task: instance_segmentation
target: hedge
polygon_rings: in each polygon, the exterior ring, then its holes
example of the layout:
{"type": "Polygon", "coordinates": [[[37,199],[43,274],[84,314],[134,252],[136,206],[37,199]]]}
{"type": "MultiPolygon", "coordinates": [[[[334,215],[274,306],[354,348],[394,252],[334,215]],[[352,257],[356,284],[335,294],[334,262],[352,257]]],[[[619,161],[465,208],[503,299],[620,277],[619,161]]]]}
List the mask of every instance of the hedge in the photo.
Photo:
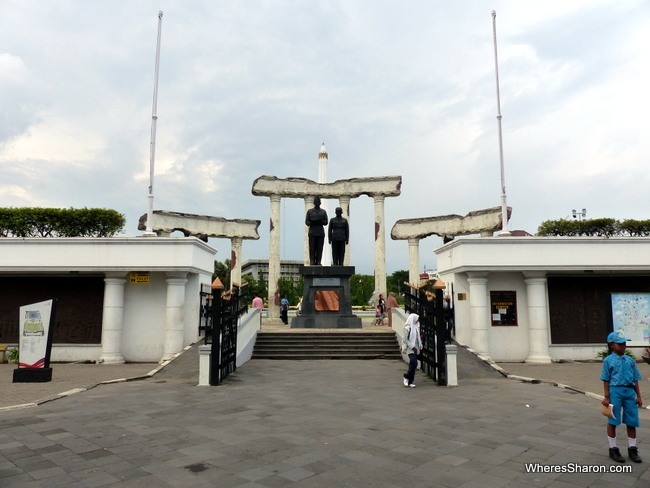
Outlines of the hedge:
{"type": "Polygon", "coordinates": [[[24,207],[20,208],[0,208],[0,237],[17,237],[21,238],[32,237],[111,237],[123,231],[126,221],[125,216],[115,210],[95,208],[74,209],[42,208],[24,207]]]}
{"type": "Polygon", "coordinates": [[[611,218],[601,218],[599,219],[571,220],[566,219],[552,220],[542,222],[539,227],[537,233],[538,236],[603,236],[607,237],[614,236],[627,236],[631,237],[640,236],[650,236],[650,220],[638,220],[628,219],[621,222],[611,218]]]}

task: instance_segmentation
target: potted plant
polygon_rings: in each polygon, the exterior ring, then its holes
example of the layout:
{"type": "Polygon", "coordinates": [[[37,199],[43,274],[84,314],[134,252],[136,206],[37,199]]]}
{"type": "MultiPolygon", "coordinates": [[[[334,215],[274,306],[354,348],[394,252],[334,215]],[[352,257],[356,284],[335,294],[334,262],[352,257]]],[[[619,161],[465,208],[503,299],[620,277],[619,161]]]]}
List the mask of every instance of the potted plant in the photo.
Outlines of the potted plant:
{"type": "Polygon", "coordinates": [[[19,355],[19,350],[17,347],[7,348],[7,359],[8,363],[10,363],[14,364],[18,363],[19,355]]]}
{"type": "MultiPolygon", "coordinates": [[[[604,349],[599,351],[598,352],[596,357],[602,360],[610,354],[608,347],[604,349]]],[[[634,354],[628,349],[626,349],[625,354],[626,355],[631,357],[631,358],[636,360],[636,358],[634,354]]],[[[646,349],[650,349],[650,348],[646,348],[646,349]]]]}
{"type": "Polygon", "coordinates": [[[643,349],[642,358],[646,363],[650,364],[650,347],[646,347],[643,349]]]}

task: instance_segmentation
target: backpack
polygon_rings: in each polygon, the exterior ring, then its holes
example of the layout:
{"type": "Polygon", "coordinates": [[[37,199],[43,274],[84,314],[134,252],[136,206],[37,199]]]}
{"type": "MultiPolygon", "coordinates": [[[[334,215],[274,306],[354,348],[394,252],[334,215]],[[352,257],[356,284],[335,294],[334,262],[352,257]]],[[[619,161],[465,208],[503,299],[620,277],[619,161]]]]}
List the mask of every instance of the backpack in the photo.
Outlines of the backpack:
{"type": "Polygon", "coordinates": [[[407,323],[404,327],[402,342],[401,349],[402,354],[407,354],[408,352],[408,338],[410,334],[410,328],[407,323]]]}

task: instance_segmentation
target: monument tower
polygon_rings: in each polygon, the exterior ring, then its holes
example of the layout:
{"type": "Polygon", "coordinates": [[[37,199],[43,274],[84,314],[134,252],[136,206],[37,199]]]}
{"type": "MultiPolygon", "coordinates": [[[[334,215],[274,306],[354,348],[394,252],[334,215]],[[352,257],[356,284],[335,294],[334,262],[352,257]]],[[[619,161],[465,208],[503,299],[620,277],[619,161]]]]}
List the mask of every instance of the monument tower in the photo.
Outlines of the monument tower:
{"type": "MultiPolygon", "coordinates": [[[[324,143],[322,143],[320,150],[318,154],[318,183],[327,183],[327,176],[328,154],[324,143]]],[[[331,251],[327,247],[327,251],[323,253],[321,264],[324,266],[331,266],[331,251]]],[[[329,217],[328,207],[326,200],[322,200],[321,204],[321,208],[326,211],[329,217]]]]}

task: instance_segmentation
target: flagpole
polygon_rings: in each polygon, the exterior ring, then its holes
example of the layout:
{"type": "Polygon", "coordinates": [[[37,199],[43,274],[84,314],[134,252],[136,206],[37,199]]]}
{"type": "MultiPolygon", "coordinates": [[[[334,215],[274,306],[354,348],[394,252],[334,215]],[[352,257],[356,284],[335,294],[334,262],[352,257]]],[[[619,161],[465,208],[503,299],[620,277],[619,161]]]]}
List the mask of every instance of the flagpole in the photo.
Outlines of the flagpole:
{"type": "Polygon", "coordinates": [[[509,236],[510,234],[508,228],[507,203],[505,183],[504,160],[503,153],[502,130],[502,119],[500,103],[499,77],[498,68],[497,46],[496,27],[496,11],[492,10],[493,26],[494,54],[495,65],[496,81],[497,108],[498,112],[497,116],[498,126],[498,134],[500,157],[501,194],[501,211],[502,229],[498,235],[503,236],[509,236]]]}
{"type": "Polygon", "coordinates": [[[160,49],[163,11],[159,11],[158,16],[158,25],[156,55],[154,81],[152,116],[150,151],[150,172],[148,194],[148,208],[146,228],[144,236],[156,236],[152,229],[153,213],[153,202],[154,196],[153,191],[155,152],[156,130],[158,116],[157,111],[158,82],[159,74],[160,49]]]}

